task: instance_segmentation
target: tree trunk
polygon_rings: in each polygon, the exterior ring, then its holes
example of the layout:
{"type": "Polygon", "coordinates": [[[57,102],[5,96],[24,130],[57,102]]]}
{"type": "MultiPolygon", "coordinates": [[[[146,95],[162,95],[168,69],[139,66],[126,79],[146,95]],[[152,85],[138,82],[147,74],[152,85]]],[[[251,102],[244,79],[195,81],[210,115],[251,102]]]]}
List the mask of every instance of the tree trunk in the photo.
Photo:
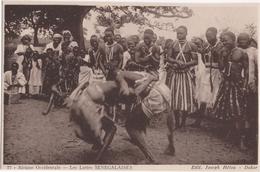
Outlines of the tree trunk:
{"type": "Polygon", "coordinates": [[[63,24],[62,30],[68,29],[69,30],[70,30],[73,36],[74,40],[78,42],[80,48],[86,49],[85,48],[84,41],[83,26],[82,26],[85,15],[94,7],[87,7],[89,6],[81,7],[83,6],[79,7],[78,8],[77,12],[73,14],[72,18],[69,19],[71,20],[65,20],[65,22],[63,24]]]}
{"type": "Polygon", "coordinates": [[[33,39],[34,43],[34,46],[38,46],[39,44],[38,35],[37,37],[38,33],[38,29],[40,28],[36,27],[34,29],[34,35],[33,39]]]}

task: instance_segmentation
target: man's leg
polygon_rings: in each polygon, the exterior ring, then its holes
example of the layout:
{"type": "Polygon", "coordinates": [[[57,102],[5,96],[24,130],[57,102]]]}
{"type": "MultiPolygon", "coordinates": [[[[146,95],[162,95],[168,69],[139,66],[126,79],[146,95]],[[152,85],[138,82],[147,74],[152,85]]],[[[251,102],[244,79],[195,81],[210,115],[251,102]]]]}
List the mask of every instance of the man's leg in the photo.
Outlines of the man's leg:
{"type": "Polygon", "coordinates": [[[174,114],[170,112],[168,112],[167,115],[167,122],[168,132],[167,136],[168,138],[169,144],[164,153],[167,154],[171,155],[175,155],[174,139],[173,134],[174,127],[173,116],[174,114]]]}
{"type": "Polygon", "coordinates": [[[95,160],[96,162],[100,161],[101,158],[103,154],[107,149],[111,143],[113,139],[116,132],[116,128],[117,129],[113,122],[109,119],[108,120],[105,116],[102,120],[103,129],[105,130],[105,135],[103,140],[103,144],[100,150],[99,151],[97,156],[95,160]]]}
{"type": "Polygon", "coordinates": [[[42,112],[43,115],[47,115],[49,113],[54,102],[54,98],[55,94],[53,91],[51,94],[51,97],[50,97],[48,105],[46,111],[42,112]]]}
{"type": "Polygon", "coordinates": [[[139,148],[145,156],[149,163],[155,163],[156,161],[153,155],[145,141],[144,136],[145,131],[148,123],[147,118],[143,112],[141,108],[141,106],[138,106],[133,113],[128,115],[127,121],[126,124],[126,128],[127,132],[130,137],[132,142],[137,146],[139,147],[139,148]]]}
{"type": "Polygon", "coordinates": [[[176,129],[180,128],[180,111],[174,111],[175,119],[175,127],[176,129]]]}
{"type": "Polygon", "coordinates": [[[239,146],[241,150],[245,150],[247,149],[246,145],[245,141],[246,143],[246,134],[245,121],[242,119],[238,117],[238,119],[236,119],[235,125],[237,133],[239,137],[239,146]]]}
{"type": "Polygon", "coordinates": [[[205,114],[206,108],[206,103],[201,103],[199,110],[198,110],[195,122],[190,126],[194,127],[200,127],[200,125],[205,114]]]}
{"type": "Polygon", "coordinates": [[[180,127],[183,128],[185,128],[186,123],[186,119],[188,114],[186,111],[181,111],[181,123],[180,127]]]}

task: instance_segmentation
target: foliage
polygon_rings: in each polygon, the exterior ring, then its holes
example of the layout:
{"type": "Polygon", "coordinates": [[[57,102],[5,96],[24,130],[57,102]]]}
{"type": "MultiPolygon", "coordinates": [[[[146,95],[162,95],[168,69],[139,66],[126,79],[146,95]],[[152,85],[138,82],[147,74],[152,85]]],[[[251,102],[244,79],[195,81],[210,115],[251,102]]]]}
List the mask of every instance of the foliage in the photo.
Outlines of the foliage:
{"type": "Polygon", "coordinates": [[[103,7],[98,7],[94,8],[94,12],[95,11],[99,14],[97,17],[97,21],[100,26],[108,27],[112,27],[116,29],[118,29],[124,25],[126,23],[133,23],[141,26],[145,25],[151,27],[151,28],[155,28],[163,30],[167,30],[174,31],[174,24],[171,22],[162,22],[161,18],[172,18],[176,20],[180,18],[187,18],[191,17],[193,13],[192,10],[186,7],[172,6],[170,7],[164,6],[112,6],[107,6],[103,7]],[[152,16],[155,20],[151,21],[148,17],[148,16],[152,16]]]}
{"type": "Polygon", "coordinates": [[[255,23],[250,23],[252,24],[247,24],[245,27],[246,32],[250,35],[251,38],[255,38],[257,33],[257,27],[255,23]]]}

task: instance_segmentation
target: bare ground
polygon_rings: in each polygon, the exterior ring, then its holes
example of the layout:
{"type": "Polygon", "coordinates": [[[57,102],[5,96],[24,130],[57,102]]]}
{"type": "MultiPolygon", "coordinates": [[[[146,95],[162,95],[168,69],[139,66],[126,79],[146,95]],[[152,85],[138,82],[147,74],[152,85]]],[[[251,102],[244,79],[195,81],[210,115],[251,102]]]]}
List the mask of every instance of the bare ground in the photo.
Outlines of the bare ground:
{"type": "MultiPolygon", "coordinates": [[[[91,149],[91,146],[75,137],[69,122],[69,113],[67,108],[58,109],[54,108],[46,117],[40,113],[47,107],[47,102],[30,99],[23,99],[20,104],[5,105],[4,108],[4,164],[92,164],[95,154],[91,149]]],[[[148,144],[154,154],[161,164],[251,164],[257,162],[256,155],[257,150],[250,150],[243,152],[239,150],[237,146],[229,142],[218,136],[213,132],[212,128],[215,124],[207,123],[204,128],[196,129],[189,127],[184,131],[175,131],[175,138],[176,156],[169,156],[162,153],[167,145],[167,139],[166,135],[167,131],[165,123],[158,123],[159,126],[148,128],[146,138],[148,144]]],[[[144,156],[137,147],[125,140],[128,136],[124,128],[118,127],[117,133],[109,149],[104,155],[102,159],[102,163],[107,164],[139,164],[144,160],[144,156]]],[[[188,123],[193,121],[189,118],[188,123]]]]}

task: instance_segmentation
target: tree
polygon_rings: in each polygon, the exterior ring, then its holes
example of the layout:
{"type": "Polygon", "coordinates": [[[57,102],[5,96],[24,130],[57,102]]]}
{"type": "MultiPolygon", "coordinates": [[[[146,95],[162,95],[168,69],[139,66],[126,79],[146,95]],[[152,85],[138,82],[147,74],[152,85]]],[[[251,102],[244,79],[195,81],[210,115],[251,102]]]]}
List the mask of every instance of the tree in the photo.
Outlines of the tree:
{"type": "Polygon", "coordinates": [[[38,45],[38,39],[37,35],[39,31],[46,32],[50,31],[55,32],[60,32],[63,30],[67,29],[71,31],[74,38],[78,42],[80,47],[85,48],[84,44],[83,29],[82,24],[84,18],[88,12],[92,9],[100,13],[100,14],[97,18],[99,24],[103,26],[111,26],[115,28],[118,28],[122,26],[126,23],[132,22],[136,24],[150,26],[148,27],[163,29],[174,30],[174,26],[173,23],[164,23],[158,22],[152,23],[146,16],[152,15],[153,17],[158,19],[162,17],[173,18],[177,19],[180,18],[187,18],[192,16],[192,10],[186,7],[178,7],[180,6],[169,7],[161,6],[163,7],[133,6],[106,6],[102,7],[90,6],[84,6],[52,5],[5,5],[5,36],[18,36],[20,33],[22,28],[31,27],[34,29],[34,43],[38,45]]]}
{"type": "Polygon", "coordinates": [[[19,36],[19,33],[20,35],[22,29],[27,28],[33,28],[34,32],[33,41],[34,39],[34,44],[37,45],[39,44],[37,34],[40,32],[47,33],[52,25],[57,22],[56,21],[47,17],[47,10],[44,8],[36,6],[14,6],[8,5],[6,6],[5,7],[5,36],[13,38],[19,36]]]}
{"type": "Polygon", "coordinates": [[[175,29],[174,24],[171,22],[166,22],[166,23],[159,20],[161,18],[172,18],[176,20],[180,18],[187,18],[191,17],[193,13],[192,10],[186,7],[172,6],[170,7],[162,6],[110,6],[107,6],[103,7],[97,7],[93,9],[96,12],[100,14],[97,17],[97,21],[100,26],[108,27],[112,27],[116,29],[118,29],[124,25],[126,23],[133,23],[141,26],[145,25],[151,27],[151,28],[155,28],[163,30],[167,30],[174,31],[175,29]],[[155,19],[159,19],[153,22],[147,17],[151,15],[155,19]]]}
{"type": "Polygon", "coordinates": [[[83,36],[83,30],[82,25],[83,19],[87,12],[94,7],[74,6],[60,6],[38,5],[25,5],[27,6],[19,5],[5,5],[5,38],[9,37],[13,38],[19,36],[23,28],[28,28],[30,27],[34,29],[34,37],[33,35],[34,44],[37,45],[39,44],[37,36],[39,32],[60,32],[65,29],[67,29],[71,31],[74,37],[79,43],[83,47],[84,43],[83,36]]]}

